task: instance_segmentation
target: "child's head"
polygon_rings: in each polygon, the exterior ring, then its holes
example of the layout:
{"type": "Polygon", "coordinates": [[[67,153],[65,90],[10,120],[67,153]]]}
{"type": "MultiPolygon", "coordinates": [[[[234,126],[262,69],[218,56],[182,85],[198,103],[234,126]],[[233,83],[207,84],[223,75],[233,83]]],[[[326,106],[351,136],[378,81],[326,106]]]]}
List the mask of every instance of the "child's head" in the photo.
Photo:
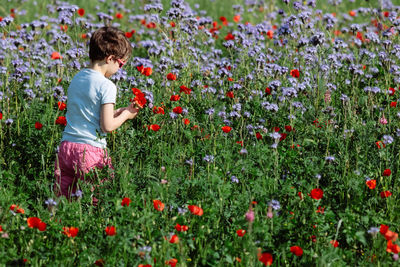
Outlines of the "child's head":
{"type": "Polygon", "coordinates": [[[126,60],[130,56],[132,52],[132,48],[131,44],[126,37],[124,32],[114,27],[105,26],[95,31],[92,36],[90,40],[89,51],[89,57],[91,62],[100,61],[105,59],[110,56],[114,56],[115,60],[121,59],[126,60]]]}

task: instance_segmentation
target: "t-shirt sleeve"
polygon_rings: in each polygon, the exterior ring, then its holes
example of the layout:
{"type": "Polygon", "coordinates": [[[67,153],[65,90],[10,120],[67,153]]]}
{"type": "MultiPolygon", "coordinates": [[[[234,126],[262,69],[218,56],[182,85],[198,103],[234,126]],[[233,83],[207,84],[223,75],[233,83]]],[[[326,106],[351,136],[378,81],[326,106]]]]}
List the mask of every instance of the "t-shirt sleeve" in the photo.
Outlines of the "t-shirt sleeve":
{"type": "Polygon", "coordinates": [[[108,81],[102,84],[101,93],[101,104],[113,103],[114,105],[116,102],[116,93],[117,89],[115,85],[115,84],[110,81],[108,81]]]}

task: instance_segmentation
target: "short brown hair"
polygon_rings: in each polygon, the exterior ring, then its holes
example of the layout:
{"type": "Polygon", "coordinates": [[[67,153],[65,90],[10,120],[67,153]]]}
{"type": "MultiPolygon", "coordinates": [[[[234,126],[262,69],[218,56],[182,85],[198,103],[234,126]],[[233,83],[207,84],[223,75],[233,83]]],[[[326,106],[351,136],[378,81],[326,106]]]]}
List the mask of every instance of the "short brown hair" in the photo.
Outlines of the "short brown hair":
{"type": "Polygon", "coordinates": [[[118,59],[122,59],[126,58],[130,56],[132,52],[132,47],[124,32],[115,27],[105,26],[95,31],[92,36],[90,40],[89,49],[89,57],[91,61],[95,61],[102,60],[111,55],[113,55],[118,59]]]}

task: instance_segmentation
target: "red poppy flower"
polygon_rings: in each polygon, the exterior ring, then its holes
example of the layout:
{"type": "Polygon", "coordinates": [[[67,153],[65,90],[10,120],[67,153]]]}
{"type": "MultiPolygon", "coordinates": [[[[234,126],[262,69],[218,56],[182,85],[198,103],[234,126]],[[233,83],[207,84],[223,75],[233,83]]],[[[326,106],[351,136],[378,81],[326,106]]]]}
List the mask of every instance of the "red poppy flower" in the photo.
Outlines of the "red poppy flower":
{"type": "Polygon", "coordinates": [[[312,189],[310,194],[311,198],[318,200],[322,198],[323,196],[323,190],[319,188],[314,188],[316,189],[312,189]]]}
{"type": "Polygon", "coordinates": [[[151,22],[147,24],[146,27],[150,29],[152,29],[156,28],[156,24],[153,22],[151,22]]]}
{"type": "Polygon", "coordinates": [[[123,18],[123,14],[119,13],[115,13],[117,14],[115,15],[117,19],[122,19],[123,18]]]}
{"type": "Polygon", "coordinates": [[[264,264],[265,266],[269,266],[273,264],[273,257],[270,253],[266,253],[267,252],[263,253],[258,253],[258,260],[264,264]]]}
{"type": "Polygon", "coordinates": [[[284,127],[287,132],[290,132],[294,129],[289,125],[288,125],[284,127]]]}
{"type": "Polygon", "coordinates": [[[339,246],[339,242],[336,240],[331,240],[330,243],[334,248],[335,246],[335,248],[339,246]]]}
{"type": "Polygon", "coordinates": [[[190,212],[194,215],[202,216],[203,214],[203,209],[195,205],[189,205],[188,208],[190,212]]]}
{"type": "Polygon", "coordinates": [[[76,237],[79,231],[79,228],[75,227],[63,227],[63,231],[62,233],[68,237],[76,237]]]}
{"type": "Polygon", "coordinates": [[[46,223],[42,222],[38,217],[29,217],[27,220],[28,227],[31,228],[36,228],[40,230],[41,231],[45,231],[47,226],[46,223]]]}
{"type": "Polygon", "coordinates": [[[125,32],[125,36],[128,38],[131,38],[133,35],[133,33],[131,32],[125,32]]]}
{"type": "Polygon", "coordinates": [[[371,179],[371,180],[366,181],[366,186],[367,184],[368,188],[373,189],[376,187],[376,181],[375,179],[371,179]]]}
{"type": "Polygon", "coordinates": [[[132,88],[132,91],[135,96],[135,98],[133,100],[136,104],[138,107],[143,108],[147,102],[147,101],[145,97],[144,93],[142,93],[140,89],[134,88],[132,88]]]}
{"type": "Polygon", "coordinates": [[[184,118],[183,121],[184,124],[186,125],[190,124],[190,120],[186,118],[184,118]]]}
{"type": "Polygon", "coordinates": [[[152,267],[152,265],[150,264],[139,264],[138,267],[152,267]]]}
{"type": "Polygon", "coordinates": [[[385,169],[383,172],[383,176],[390,176],[391,174],[391,170],[389,169],[385,169]]]}
{"type": "Polygon", "coordinates": [[[107,226],[105,230],[105,231],[108,236],[112,236],[116,235],[116,230],[115,226],[107,226]]]}
{"type": "Polygon", "coordinates": [[[103,259],[100,259],[96,260],[94,264],[97,266],[102,267],[106,264],[105,263],[103,259]]]}
{"type": "Polygon", "coordinates": [[[80,7],[77,11],[78,15],[82,17],[82,15],[83,17],[85,13],[85,9],[81,8],[80,7]]]}
{"type": "Polygon", "coordinates": [[[155,106],[153,108],[153,113],[156,114],[165,114],[164,108],[155,106]]]}
{"type": "Polygon", "coordinates": [[[237,23],[240,22],[241,16],[240,15],[236,15],[233,17],[233,21],[237,23]]]}
{"type": "Polygon", "coordinates": [[[297,246],[294,246],[290,247],[290,252],[291,252],[295,255],[299,257],[303,255],[303,251],[301,247],[297,246]]]}
{"type": "Polygon", "coordinates": [[[234,82],[233,78],[229,77],[228,76],[227,80],[232,82],[233,80],[234,82]]]}
{"type": "Polygon", "coordinates": [[[51,59],[55,60],[58,59],[62,59],[62,57],[58,52],[54,51],[51,55],[51,59]]]}
{"type": "Polygon", "coordinates": [[[86,39],[87,38],[87,34],[86,33],[82,33],[81,36],[82,39],[86,39]]]}
{"type": "Polygon", "coordinates": [[[287,134],[285,133],[281,133],[280,136],[281,134],[280,141],[286,140],[285,139],[287,138],[287,134]]]}
{"type": "Polygon", "coordinates": [[[294,69],[290,71],[290,75],[295,78],[299,78],[300,74],[299,70],[295,69],[294,69]]]}
{"type": "Polygon", "coordinates": [[[271,89],[267,87],[266,89],[265,87],[265,92],[267,95],[271,95],[271,89]]]}
{"type": "Polygon", "coordinates": [[[239,237],[243,237],[245,235],[246,231],[247,230],[240,229],[236,231],[236,232],[239,237]]]}
{"type": "Polygon", "coordinates": [[[180,93],[184,92],[185,94],[190,95],[191,93],[191,89],[187,88],[187,87],[183,85],[181,86],[180,87],[180,93]]]}
{"type": "Polygon", "coordinates": [[[175,22],[171,21],[170,24],[171,27],[175,27],[176,26],[175,22]]]}
{"type": "Polygon", "coordinates": [[[356,17],[356,12],[352,10],[350,12],[349,10],[349,15],[354,17],[355,15],[356,17]]]}
{"type": "Polygon", "coordinates": [[[3,232],[3,229],[1,225],[0,226],[0,233],[3,232]]]}
{"type": "Polygon", "coordinates": [[[380,233],[383,235],[385,235],[388,230],[389,230],[389,226],[381,224],[380,227],[380,233]]]}
{"type": "Polygon", "coordinates": [[[383,190],[380,194],[381,199],[382,198],[386,198],[392,195],[392,193],[388,190],[384,191],[383,190]]]}
{"type": "Polygon", "coordinates": [[[385,144],[381,141],[377,141],[376,144],[378,148],[378,149],[385,148],[385,144]]]}
{"type": "Polygon", "coordinates": [[[224,126],[221,128],[223,132],[228,133],[232,130],[232,128],[228,126],[224,126]]]}
{"type": "Polygon", "coordinates": [[[121,203],[122,206],[129,206],[131,202],[131,199],[127,197],[123,198],[123,199],[121,203]]]}
{"type": "Polygon", "coordinates": [[[391,253],[398,254],[400,251],[400,246],[396,244],[393,244],[392,240],[389,240],[387,243],[387,247],[386,251],[389,253],[391,253]]]}
{"type": "Polygon", "coordinates": [[[148,67],[144,68],[141,64],[141,66],[138,66],[136,67],[138,71],[142,74],[146,76],[150,76],[152,73],[152,68],[148,67]]]}
{"type": "Polygon", "coordinates": [[[272,30],[268,30],[267,33],[267,35],[269,39],[273,39],[274,33],[272,30]]]}
{"type": "Polygon", "coordinates": [[[59,116],[56,120],[55,124],[66,126],[67,125],[67,121],[65,116],[59,116]]]}
{"type": "Polygon", "coordinates": [[[173,95],[170,97],[170,101],[178,101],[180,99],[180,95],[173,95]]]}
{"type": "Polygon", "coordinates": [[[175,229],[179,232],[183,232],[188,231],[188,226],[184,225],[176,224],[175,229]]]}
{"type": "Polygon", "coordinates": [[[174,108],[173,111],[174,113],[178,114],[182,114],[183,110],[183,108],[179,106],[178,106],[174,108]]]}
{"type": "Polygon", "coordinates": [[[256,132],[256,139],[259,140],[263,138],[261,134],[258,132],[256,132]]]}
{"type": "Polygon", "coordinates": [[[172,235],[169,241],[169,243],[179,243],[179,237],[176,235],[172,235]]]}
{"type": "Polygon", "coordinates": [[[392,96],[395,94],[395,89],[390,87],[389,90],[389,95],[392,96]]]}
{"type": "Polygon", "coordinates": [[[165,207],[164,203],[163,203],[159,200],[153,200],[153,204],[154,208],[158,211],[163,211],[163,210],[165,207]]]}
{"type": "Polygon", "coordinates": [[[160,130],[161,127],[157,124],[153,124],[149,126],[148,125],[148,129],[156,132],[156,131],[160,130]]]}
{"type": "Polygon", "coordinates": [[[0,121],[3,117],[3,115],[0,111],[0,121]]]}
{"type": "Polygon", "coordinates": [[[396,107],[397,106],[397,102],[396,101],[393,101],[390,103],[390,107],[396,107]]]}
{"type": "Polygon", "coordinates": [[[25,214],[23,213],[25,213],[24,209],[20,208],[18,205],[12,204],[9,209],[17,213],[25,214]]]}
{"type": "Polygon", "coordinates": [[[166,265],[170,265],[171,267],[175,267],[178,261],[178,260],[174,258],[172,259],[171,259],[165,262],[166,265]]]}
{"type": "Polygon", "coordinates": [[[224,39],[227,41],[230,40],[234,40],[235,38],[235,37],[232,33],[228,33],[225,37],[224,39]]]}
{"type": "Polygon", "coordinates": [[[58,101],[57,106],[58,104],[58,108],[61,112],[62,111],[66,108],[66,104],[60,101],[58,101]]]}
{"type": "Polygon", "coordinates": [[[177,79],[176,75],[172,73],[168,73],[167,75],[167,79],[171,81],[173,81],[177,79]]]}
{"type": "Polygon", "coordinates": [[[234,94],[233,91],[230,91],[226,93],[226,96],[229,98],[234,98],[234,94]]]}

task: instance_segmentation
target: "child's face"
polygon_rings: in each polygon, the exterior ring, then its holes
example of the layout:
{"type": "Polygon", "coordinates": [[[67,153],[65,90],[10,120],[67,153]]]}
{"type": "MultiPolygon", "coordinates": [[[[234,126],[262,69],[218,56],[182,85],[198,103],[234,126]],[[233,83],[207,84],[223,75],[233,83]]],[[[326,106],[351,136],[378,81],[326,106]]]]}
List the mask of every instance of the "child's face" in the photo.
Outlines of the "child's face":
{"type": "Polygon", "coordinates": [[[111,55],[106,60],[107,65],[106,70],[105,76],[108,78],[109,77],[116,73],[126,62],[127,59],[116,59],[115,56],[111,55]]]}

